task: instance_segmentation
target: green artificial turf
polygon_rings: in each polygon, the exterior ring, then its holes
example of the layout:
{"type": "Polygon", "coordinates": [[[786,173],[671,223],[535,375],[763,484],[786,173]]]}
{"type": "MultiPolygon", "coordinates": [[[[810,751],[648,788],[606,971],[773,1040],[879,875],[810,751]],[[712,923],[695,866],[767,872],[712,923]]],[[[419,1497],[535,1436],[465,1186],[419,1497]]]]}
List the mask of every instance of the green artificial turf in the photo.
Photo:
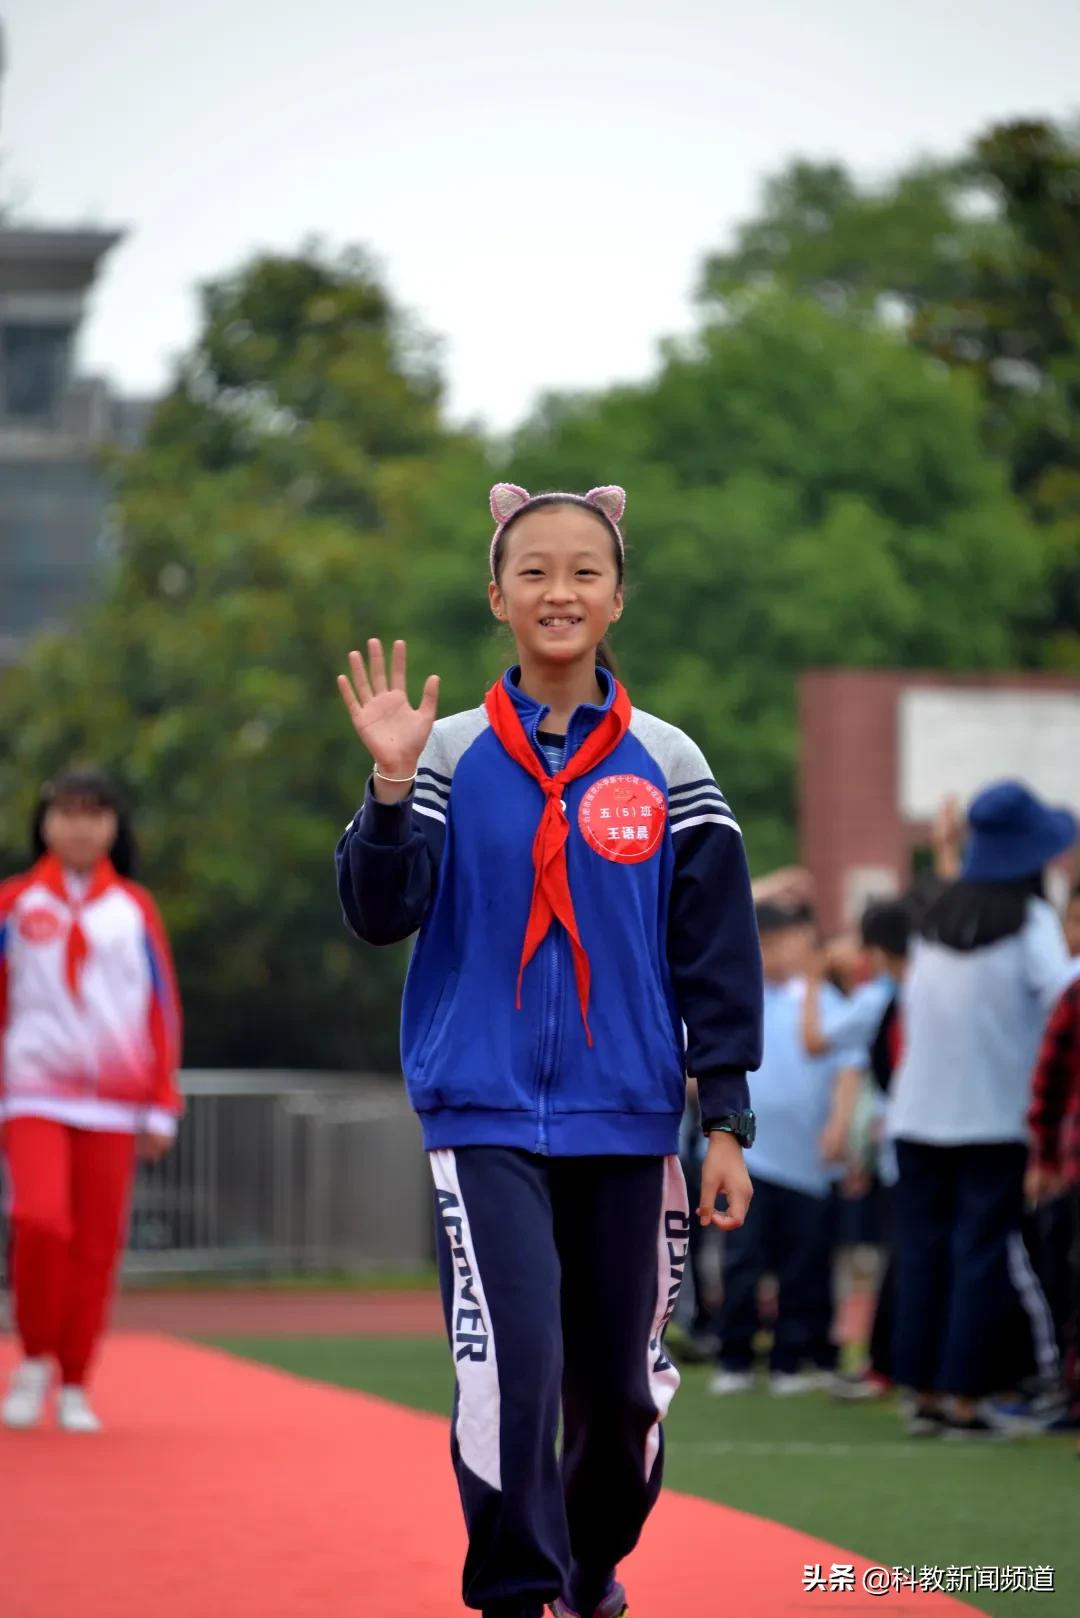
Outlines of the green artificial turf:
{"type": "MultiPolygon", "coordinates": [[[[715,1398],[706,1393],[708,1368],[689,1367],[666,1422],[668,1485],[785,1523],[888,1566],[1051,1565],[1056,1569],[1054,1592],[979,1592],[958,1596],[997,1618],[1021,1618],[1041,1614],[1080,1618],[1080,1466],[1073,1437],[1034,1438],[984,1445],[905,1439],[892,1404],[839,1404],[820,1394],[776,1399],[764,1392],[715,1398]]],[[[214,1342],[233,1352],[305,1376],[373,1393],[412,1407],[448,1414],[453,1378],[444,1343],[426,1339],[228,1337],[214,1342]]],[[[866,1613],[869,1598],[862,1594],[804,1594],[798,1584],[792,1591],[791,1612],[866,1613]]],[[[919,1600],[906,1591],[874,1606],[886,1618],[893,1606],[919,1600]]],[[[736,1544],[707,1547],[711,1556],[739,1555],[736,1544]]]]}
{"type": "Polygon", "coordinates": [[[144,1294],[155,1292],[181,1293],[242,1291],[246,1293],[321,1292],[392,1292],[431,1289],[438,1285],[437,1271],[433,1265],[419,1270],[365,1271],[361,1273],[333,1270],[282,1276],[208,1273],[204,1275],[187,1271],[174,1275],[156,1272],[126,1276],[123,1283],[125,1291],[144,1294]]]}

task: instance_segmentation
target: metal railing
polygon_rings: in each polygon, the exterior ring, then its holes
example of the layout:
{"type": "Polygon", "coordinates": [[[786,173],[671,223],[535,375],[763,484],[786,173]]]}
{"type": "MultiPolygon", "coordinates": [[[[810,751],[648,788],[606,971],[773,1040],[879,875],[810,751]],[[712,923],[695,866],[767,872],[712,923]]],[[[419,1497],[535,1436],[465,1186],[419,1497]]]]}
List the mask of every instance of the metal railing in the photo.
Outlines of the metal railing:
{"type": "Polygon", "coordinates": [[[174,1150],[158,1165],[140,1167],[134,1192],[125,1276],[131,1279],[173,1273],[281,1275],[337,1271],[416,1270],[430,1265],[434,1252],[430,1178],[416,1121],[400,1083],[367,1075],[262,1071],[250,1072],[200,1070],[180,1076],[187,1109],[174,1150]]]}

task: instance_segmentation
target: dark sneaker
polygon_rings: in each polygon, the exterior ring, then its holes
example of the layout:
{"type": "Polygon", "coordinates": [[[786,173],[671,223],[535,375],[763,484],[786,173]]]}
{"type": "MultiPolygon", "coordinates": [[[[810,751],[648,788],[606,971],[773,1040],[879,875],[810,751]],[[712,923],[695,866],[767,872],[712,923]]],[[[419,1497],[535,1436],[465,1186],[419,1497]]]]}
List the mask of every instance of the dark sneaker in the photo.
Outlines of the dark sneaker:
{"type": "Polygon", "coordinates": [[[910,1437],[937,1437],[944,1433],[949,1424],[948,1420],[944,1414],[936,1405],[917,1404],[905,1417],[905,1430],[910,1437]]]}
{"type": "MultiPolygon", "coordinates": [[[[617,1582],[594,1610],[591,1618],[626,1618],[629,1611],[624,1587],[617,1582]]],[[[582,1617],[559,1598],[550,1608],[553,1618],[580,1618],[582,1617]]]]}
{"type": "Polygon", "coordinates": [[[994,1427],[1017,1433],[1036,1433],[1070,1430],[1060,1424],[1070,1419],[1063,1401],[1059,1398],[1055,1400],[988,1400],[983,1403],[981,1413],[994,1427]]]}
{"type": "Polygon", "coordinates": [[[943,1438],[952,1441],[1005,1441],[1014,1435],[1014,1431],[997,1426],[983,1417],[977,1415],[970,1418],[949,1417],[945,1419],[942,1434],[943,1438]]]}

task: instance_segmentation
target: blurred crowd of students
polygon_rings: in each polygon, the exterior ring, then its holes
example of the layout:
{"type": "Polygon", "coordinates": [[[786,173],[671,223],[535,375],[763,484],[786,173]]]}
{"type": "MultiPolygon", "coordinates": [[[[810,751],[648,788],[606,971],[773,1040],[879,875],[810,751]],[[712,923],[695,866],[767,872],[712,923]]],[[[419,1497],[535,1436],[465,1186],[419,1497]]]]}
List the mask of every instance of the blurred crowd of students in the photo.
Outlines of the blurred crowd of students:
{"type": "MultiPolygon", "coordinates": [[[[912,1436],[991,1440],[1026,1430],[1077,1430],[1080,1419],[1080,885],[1062,913],[1049,900],[1051,870],[1064,870],[1079,831],[1073,815],[1044,805],[1019,783],[1003,782],[981,791],[962,817],[954,801],[944,805],[934,831],[934,867],[905,894],[869,904],[857,934],[820,939],[811,873],[790,867],[754,884],[765,973],[764,1063],[751,1084],[758,1133],[748,1157],[755,1195],[745,1226],[722,1237],[720,1286],[710,1276],[710,1232],[694,1232],[693,1294],[682,1310],[686,1352],[716,1358],[710,1388],[719,1396],[759,1387],[758,1356],[767,1355],[767,1387],[777,1396],[824,1389],[843,1399],[873,1398],[901,1389],[901,1417],[912,1436]],[[865,1365],[840,1367],[835,1289],[838,1251],[869,1239],[878,1250],[877,1288],[865,1365]]],[[[683,1166],[693,1176],[698,1155],[691,1096],[683,1166]]]]}

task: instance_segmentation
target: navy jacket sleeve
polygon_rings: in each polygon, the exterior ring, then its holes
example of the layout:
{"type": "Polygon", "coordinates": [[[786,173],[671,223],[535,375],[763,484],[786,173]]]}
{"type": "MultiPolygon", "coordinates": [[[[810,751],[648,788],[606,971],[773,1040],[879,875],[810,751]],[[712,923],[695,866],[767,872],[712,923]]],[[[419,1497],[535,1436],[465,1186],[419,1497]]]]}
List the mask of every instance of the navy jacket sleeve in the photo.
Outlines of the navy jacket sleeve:
{"type": "Polygon", "coordinates": [[[414,789],[400,804],[384,804],[373,796],[370,779],[363,805],[340,839],[335,856],[338,890],[345,922],[357,936],[373,944],[392,944],[407,937],[422,925],[434,894],[443,851],[451,781],[442,753],[437,726],[421,759],[414,789]]]}
{"type": "Polygon", "coordinates": [[[746,1073],[760,1067],[762,1052],[763,980],[759,940],[742,835],[715,782],[708,778],[691,787],[672,790],[670,810],[675,866],[668,925],[668,957],[677,1004],[687,1030],[687,1071],[697,1079],[702,1120],[706,1122],[751,1105],[746,1073]]]}

